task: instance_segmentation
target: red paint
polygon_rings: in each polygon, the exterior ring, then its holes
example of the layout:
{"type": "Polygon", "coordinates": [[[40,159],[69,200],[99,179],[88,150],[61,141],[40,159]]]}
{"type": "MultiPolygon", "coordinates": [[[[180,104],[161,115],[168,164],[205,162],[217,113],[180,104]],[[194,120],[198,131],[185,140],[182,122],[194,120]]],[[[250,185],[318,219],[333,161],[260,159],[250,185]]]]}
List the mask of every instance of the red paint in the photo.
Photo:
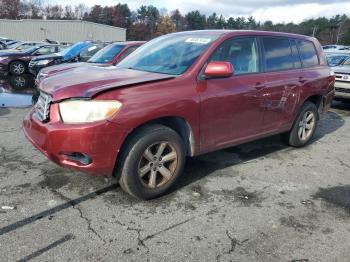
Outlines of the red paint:
{"type": "Polygon", "coordinates": [[[206,77],[229,77],[233,75],[233,67],[231,63],[229,62],[218,62],[212,61],[214,62],[210,62],[207,66],[204,73],[206,77]]]}
{"type": "MultiPolygon", "coordinates": [[[[334,93],[334,76],[330,75],[320,44],[313,38],[292,34],[250,31],[221,31],[223,33],[184,74],[177,76],[158,74],[126,69],[93,67],[80,68],[45,79],[39,88],[53,96],[49,123],[42,123],[33,116],[34,108],[24,120],[25,134],[33,144],[49,158],[59,164],[97,175],[112,175],[118,155],[126,137],[139,126],[153,120],[170,116],[183,118],[191,129],[193,155],[196,155],[239,144],[289,130],[302,104],[312,96],[317,96],[320,101],[319,113],[324,114],[328,109],[334,93]],[[235,36],[258,36],[268,35],[305,39],[315,43],[321,64],[317,67],[268,73],[263,72],[246,75],[234,75],[224,78],[203,78],[199,76],[212,53],[223,41],[235,36]],[[118,100],[123,104],[120,110],[111,120],[87,124],[71,125],[63,124],[58,113],[58,103],[62,100],[75,97],[100,100],[118,100]],[[64,159],[62,152],[80,152],[91,156],[93,163],[87,166],[80,166],[64,159]]],[[[228,73],[229,68],[221,63],[219,71],[228,73]]]]}

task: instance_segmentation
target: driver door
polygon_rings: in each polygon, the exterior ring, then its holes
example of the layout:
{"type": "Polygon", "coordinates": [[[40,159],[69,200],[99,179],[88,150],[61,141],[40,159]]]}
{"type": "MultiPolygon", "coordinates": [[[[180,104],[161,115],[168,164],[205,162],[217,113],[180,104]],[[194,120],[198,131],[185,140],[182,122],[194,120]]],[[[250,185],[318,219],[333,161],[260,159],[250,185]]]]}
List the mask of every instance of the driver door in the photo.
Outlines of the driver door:
{"type": "Polygon", "coordinates": [[[233,65],[234,71],[233,76],[225,78],[204,78],[199,84],[201,103],[200,121],[201,125],[200,129],[201,135],[201,151],[205,152],[226,147],[245,140],[248,140],[261,134],[264,111],[264,105],[263,100],[264,96],[265,76],[260,71],[260,57],[257,38],[253,37],[237,37],[225,41],[222,45],[218,47],[211,57],[208,62],[215,61],[222,61],[229,62],[233,65]]]}

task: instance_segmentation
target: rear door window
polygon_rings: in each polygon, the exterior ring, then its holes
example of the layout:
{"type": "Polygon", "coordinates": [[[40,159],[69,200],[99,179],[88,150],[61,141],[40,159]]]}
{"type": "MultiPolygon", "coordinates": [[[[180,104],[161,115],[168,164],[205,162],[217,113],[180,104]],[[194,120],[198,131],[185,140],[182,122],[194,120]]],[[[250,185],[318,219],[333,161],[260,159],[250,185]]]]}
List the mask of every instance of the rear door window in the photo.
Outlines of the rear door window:
{"type": "Polygon", "coordinates": [[[295,65],[294,66],[295,61],[290,44],[289,39],[285,38],[262,37],[264,53],[265,63],[265,71],[269,72],[285,70],[294,69],[295,65]]]}
{"type": "Polygon", "coordinates": [[[245,38],[235,38],[227,40],[216,49],[211,57],[208,61],[221,61],[230,62],[233,66],[235,75],[239,75],[246,74],[255,73],[259,72],[259,55],[256,38],[254,37],[247,37],[245,38]]]}
{"type": "Polygon", "coordinates": [[[319,65],[319,61],[315,47],[313,43],[309,41],[299,40],[297,42],[299,49],[303,67],[307,67],[306,68],[315,66],[319,65]]]}
{"type": "Polygon", "coordinates": [[[297,46],[297,45],[296,41],[291,39],[290,42],[292,50],[292,54],[293,58],[294,68],[296,68],[297,69],[302,67],[302,66],[299,53],[297,46]]]}

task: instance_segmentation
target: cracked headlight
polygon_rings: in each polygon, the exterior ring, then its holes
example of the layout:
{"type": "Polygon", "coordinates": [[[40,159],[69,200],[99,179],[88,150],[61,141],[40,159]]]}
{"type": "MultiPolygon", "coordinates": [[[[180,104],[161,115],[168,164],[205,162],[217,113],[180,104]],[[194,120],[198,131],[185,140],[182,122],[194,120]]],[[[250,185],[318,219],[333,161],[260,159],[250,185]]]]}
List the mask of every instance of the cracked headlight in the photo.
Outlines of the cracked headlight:
{"type": "Polygon", "coordinates": [[[73,124],[84,123],[89,123],[108,119],[118,112],[122,104],[118,101],[91,100],[71,100],[67,101],[59,102],[59,107],[62,120],[65,123],[73,124]]]}

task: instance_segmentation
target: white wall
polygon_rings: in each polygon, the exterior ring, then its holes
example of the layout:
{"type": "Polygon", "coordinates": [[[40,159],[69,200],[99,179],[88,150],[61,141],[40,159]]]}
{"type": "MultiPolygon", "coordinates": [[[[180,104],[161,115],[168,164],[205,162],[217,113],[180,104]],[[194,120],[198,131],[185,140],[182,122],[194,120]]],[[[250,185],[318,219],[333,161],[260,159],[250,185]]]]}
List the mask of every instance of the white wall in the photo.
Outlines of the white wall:
{"type": "Polygon", "coordinates": [[[0,37],[8,37],[8,38],[26,41],[39,41],[47,38],[50,39],[62,42],[70,42],[72,43],[84,40],[118,41],[126,41],[126,29],[77,20],[4,20],[0,19],[0,37]]]}

